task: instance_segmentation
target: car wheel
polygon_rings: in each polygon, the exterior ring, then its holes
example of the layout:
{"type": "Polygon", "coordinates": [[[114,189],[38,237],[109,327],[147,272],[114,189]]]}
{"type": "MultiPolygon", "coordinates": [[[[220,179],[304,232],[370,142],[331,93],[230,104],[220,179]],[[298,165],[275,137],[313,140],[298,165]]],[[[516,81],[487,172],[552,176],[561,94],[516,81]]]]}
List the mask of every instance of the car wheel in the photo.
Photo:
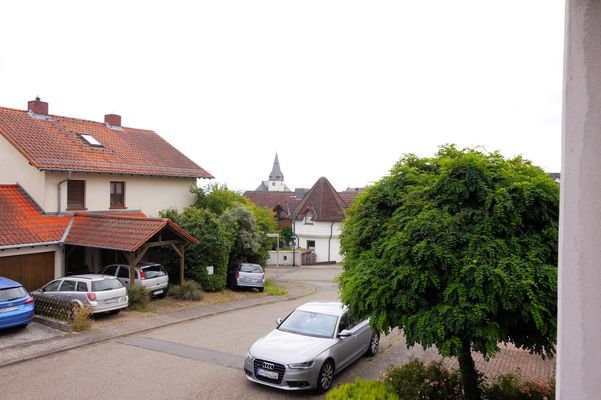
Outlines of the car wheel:
{"type": "Polygon", "coordinates": [[[380,337],[379,333],[375,332],[373,332],[371,337],[370,339],[369,346],[366,352],[367,357],[368,356],[374,356],[377,352],[379,348],[380,337]]]}
{"type": "Polygon", "coordinates": [[[264,292],[264,287],[261,287],[259,288],[258,289],[259,292],[264,292]]]}
{"type": "Polygon", "coordinates": [[[319,393],[323,393],[327,391],[332,386],[334,375],[334,363],[330,360],[326,360],[322,366],[319,373],[318,378],[316,391],[319,393]]]}

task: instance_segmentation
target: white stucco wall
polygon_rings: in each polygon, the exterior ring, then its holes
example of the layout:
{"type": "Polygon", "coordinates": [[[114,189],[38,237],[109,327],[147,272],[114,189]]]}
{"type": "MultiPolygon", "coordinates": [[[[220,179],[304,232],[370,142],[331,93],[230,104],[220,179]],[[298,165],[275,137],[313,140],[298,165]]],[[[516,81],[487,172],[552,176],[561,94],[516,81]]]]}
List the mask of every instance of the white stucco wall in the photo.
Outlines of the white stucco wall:
{"type": "Polygon", "coordinates": [[[314,221],[312,224],[305,224],[304,221],[294,221],[294,231],[299,239],[298,245],[303,248],[307,248],[307,240],[315,240],[315,246],[316,262],[323,262],[332,261],[339,262],[343,261],[340,253],[340,247],[339,238],[341,227],[341,223],[323,222],[314,221]],[[331,240],[329,235],[332,235],[331,240]]]}
{"type": "Polygon", "coordinates": [[[557,380],[557,398],[562,400],[583,399],[599,399],[601,395],[601,380],[599,376],[601,365],[601,272],[600,264],[601,256],[601,149],[601,27],[601,2],[597,0],[567,0],[566,19],[562,155],[559,250],[559,290],[557,380]]]}
{"type": "MultiPolygon", "coordinates": [[[[194,195],[189,192],[190,186],[195,185],[197,179],[119,175],[72,173],[71,180],[86,180],[85,195],[85,205],[88,211],[110,211],[110,181],[125,181],[125,210],[119,209],[114,211],[140,210],[151,217],[157,217],[160,210],[175,208],[180,212],[194,201],[194,195]]],[[[67,173],[48,172],[45,187],[45,195],[46,201],[43,206],[46,212],[57,212],[57,193],[58,183],[67,177],[67,173]]],[[[65,212],[67,201],[67,182],[62,184],[61,195],[61,212],[65,212]]]]}
{"type": "Polygon", "coordinates": [[[20,184],[40,206],[45,202],[44,180],[45,178],[44,173],[40,171],[36,168],[30,165],[26,158],[0,134],[0,184],[20,184]]]}
{"type": "MultiPolygon", "coordinates": [[[[280,250],[279,253],[275,251],[269,251],[269,258],[266,265],[270,265],[274,266],[276,265],[285,266],[293,266],[293,250],[280,250]],[[278,254],[279,256],[279,264],[278,261],[278,254]]],[[[301,252],[297,250],[294,253],[294,265],[298,266],[301,265],[301,252]]]]}

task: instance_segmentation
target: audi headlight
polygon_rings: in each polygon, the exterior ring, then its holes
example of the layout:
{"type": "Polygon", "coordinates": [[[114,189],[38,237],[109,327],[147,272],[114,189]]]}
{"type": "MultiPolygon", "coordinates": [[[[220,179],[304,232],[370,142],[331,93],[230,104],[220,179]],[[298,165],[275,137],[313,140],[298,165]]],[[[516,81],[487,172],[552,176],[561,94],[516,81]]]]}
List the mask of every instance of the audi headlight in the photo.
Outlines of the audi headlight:
{"type": "Polygon", "coordinates": [[[253,361],[254,357],[253,356],[250,352],[251,351],[247,352],[246,356],[247,360],[252,361],[253,361]]]}
{"type": "Polygon", "coordinates": [[[307,369],[312,367],[314,363],[314,359],[310,361],[300,363],[296,363],[288,364],[288,368],[295,369],[307,369]]]}

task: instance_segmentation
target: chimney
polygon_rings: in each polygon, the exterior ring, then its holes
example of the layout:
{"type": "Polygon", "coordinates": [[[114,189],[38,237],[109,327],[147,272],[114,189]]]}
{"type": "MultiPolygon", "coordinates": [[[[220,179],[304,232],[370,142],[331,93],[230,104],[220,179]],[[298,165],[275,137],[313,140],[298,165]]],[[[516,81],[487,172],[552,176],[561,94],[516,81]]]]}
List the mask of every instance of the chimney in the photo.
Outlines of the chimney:
{"type": "Polygon", "coordinates": [[[46,102],[41,101],[39,97],[36,97],[36,99],[28,102],[28,111],[30,111],[35,114],[40,115],[48,115],[48,103],[46,102]]]}
{"type": "Polygon", "coordinates": [[[120,115],[112,114],[105,114],[104,119],[105,123],[111,127],[121,127],[121,117],[120,115]]]}

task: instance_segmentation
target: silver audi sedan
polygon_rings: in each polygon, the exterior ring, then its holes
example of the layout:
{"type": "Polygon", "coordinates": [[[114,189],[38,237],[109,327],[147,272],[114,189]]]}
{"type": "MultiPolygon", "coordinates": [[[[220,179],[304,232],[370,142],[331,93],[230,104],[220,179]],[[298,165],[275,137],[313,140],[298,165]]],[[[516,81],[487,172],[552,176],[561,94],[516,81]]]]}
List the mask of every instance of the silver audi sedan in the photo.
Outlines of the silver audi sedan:
{"type": "Polygon", "coordinates": [[[379,345],[379,334],[370,330],[369,319],[354,321],[350,318],[344,305],[339,302],[309,302],[297,308],[283,320],[279,319],[277,328],[255,342],[250,348],[246,356],[244,367],[246,377],[253,382],[287,390],[314,389],[318,392],[326,392],[331,386],[335,375],[363,355],[376,355],[379,345]]]}

